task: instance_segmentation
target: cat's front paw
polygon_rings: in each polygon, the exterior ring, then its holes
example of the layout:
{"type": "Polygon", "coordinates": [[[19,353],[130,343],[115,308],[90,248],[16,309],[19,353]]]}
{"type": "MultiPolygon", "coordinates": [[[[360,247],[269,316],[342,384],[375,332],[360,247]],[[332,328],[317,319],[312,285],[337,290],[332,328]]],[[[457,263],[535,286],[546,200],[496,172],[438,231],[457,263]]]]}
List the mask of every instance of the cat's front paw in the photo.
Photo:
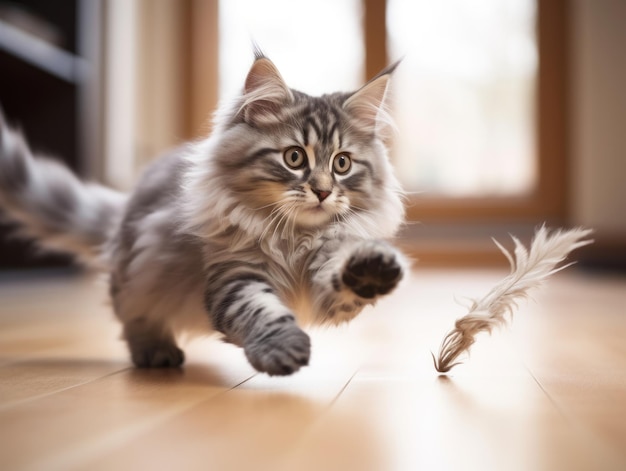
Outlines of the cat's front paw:
{"type": "Polygon", "coordinates": [[[275,326],[268,326],[266,332],[261,332],[245,343],[244,350],[249,361],[256,370],[273,375],[289,375],[297,371],[300,367],[308,365],[310,354],[310,337],[294,323],[290,322],[275,326]]]}
{"type": "Polygon", "coordinates": [[[403,275],[403,269],[397,251],[385,243],[371,242],[359,248],[351,255],[343,269],[342,280],[347,287],[360,297],[367,299],[371,299],[377,296],[387,294],[395,288],[403,275]]]}

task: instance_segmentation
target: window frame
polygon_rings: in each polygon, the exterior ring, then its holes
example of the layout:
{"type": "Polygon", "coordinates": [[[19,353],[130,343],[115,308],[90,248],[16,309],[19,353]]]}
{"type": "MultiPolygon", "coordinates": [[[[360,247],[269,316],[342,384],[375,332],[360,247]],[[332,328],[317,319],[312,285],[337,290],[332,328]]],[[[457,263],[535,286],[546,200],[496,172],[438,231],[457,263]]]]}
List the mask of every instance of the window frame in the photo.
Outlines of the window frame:
{"type": "MultiPolygon", "coordinates": [[[[537,24],[538,64],[536,98],[536,124],[537,186],[528,196],[478,197],[440,197],[410,196],[407,211],[408,220],[426,223],[470,223],[479,221],[487,223],[523,223],[536,224],[544,222],[551,224],[563,224],[567,217],[567,137],[566,133],[567,103],[566,71],[567,67],[567,0],[537,0],[537,24]]],[[[371,78],[388,64],[386,25],[386,0],[364,0],[365,69],[367,77],[371,78]]]]}

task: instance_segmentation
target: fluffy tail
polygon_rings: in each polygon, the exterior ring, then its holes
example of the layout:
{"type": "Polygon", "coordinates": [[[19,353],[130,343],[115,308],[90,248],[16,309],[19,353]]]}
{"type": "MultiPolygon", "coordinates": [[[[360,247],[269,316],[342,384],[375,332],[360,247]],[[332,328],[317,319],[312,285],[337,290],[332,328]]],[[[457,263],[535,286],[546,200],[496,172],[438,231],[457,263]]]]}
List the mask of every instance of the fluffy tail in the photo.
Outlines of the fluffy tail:
{"type": "Polygon", "coordinates": [[[19,224],[17,236],[35,239],[42,248],[71,253],[84,263],[99,266],[102,261],[103,248],[112,235],[120,221],[126,199],[125,195],[100,185],[83,183],[65,167],[56,161],[39,156],[34,156],[21,133],[8,127],[0,109],[0,210],[5,217],[19,224]]]}

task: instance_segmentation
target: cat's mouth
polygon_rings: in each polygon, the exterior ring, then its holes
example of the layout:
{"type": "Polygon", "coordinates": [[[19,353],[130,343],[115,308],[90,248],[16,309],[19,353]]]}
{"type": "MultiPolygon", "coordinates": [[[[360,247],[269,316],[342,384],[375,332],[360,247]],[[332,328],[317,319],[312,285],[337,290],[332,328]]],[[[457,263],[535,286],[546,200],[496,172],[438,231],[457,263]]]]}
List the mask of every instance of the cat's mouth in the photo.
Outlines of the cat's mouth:
{"type": "Polygon", "coordinates": [[[315,213],[316,212],[321,212],[328,213],[328,212],[325,208],[322,203],[319,203],[307,208],[307,210],[315,213]]]}
{"type": "Polygon", "coordinates": [[[324,225],[330,221],[335,216],[335,211],[330,207],[322,202],[320,203],[312,204],[304,206],[298,217],[298,221],[301,225],[309,227],[324,225]]]}

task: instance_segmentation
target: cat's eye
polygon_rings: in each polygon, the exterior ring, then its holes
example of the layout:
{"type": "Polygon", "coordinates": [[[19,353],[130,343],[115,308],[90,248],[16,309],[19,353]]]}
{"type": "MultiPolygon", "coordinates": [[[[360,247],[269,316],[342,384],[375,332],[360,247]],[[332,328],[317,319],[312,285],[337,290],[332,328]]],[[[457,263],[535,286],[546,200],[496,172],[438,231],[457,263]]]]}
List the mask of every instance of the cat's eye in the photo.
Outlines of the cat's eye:
{"type": "Polygon", "coordinates": [[[338,174],[345,174],[350,170],[351,166],[351,159],[349,155],[345,153],[340,153],[335,156],[333,163],[333,167],[334,171],[338,174]]]}
{"type": "Polygon", "coordinates": [[[284,160],[287,166],[293,169],[299,169],[305,166],[307,162],[307,158],[305,150],[300,147],[292,146],[285,151],[283,155],[284,156],[284,160]]]}

